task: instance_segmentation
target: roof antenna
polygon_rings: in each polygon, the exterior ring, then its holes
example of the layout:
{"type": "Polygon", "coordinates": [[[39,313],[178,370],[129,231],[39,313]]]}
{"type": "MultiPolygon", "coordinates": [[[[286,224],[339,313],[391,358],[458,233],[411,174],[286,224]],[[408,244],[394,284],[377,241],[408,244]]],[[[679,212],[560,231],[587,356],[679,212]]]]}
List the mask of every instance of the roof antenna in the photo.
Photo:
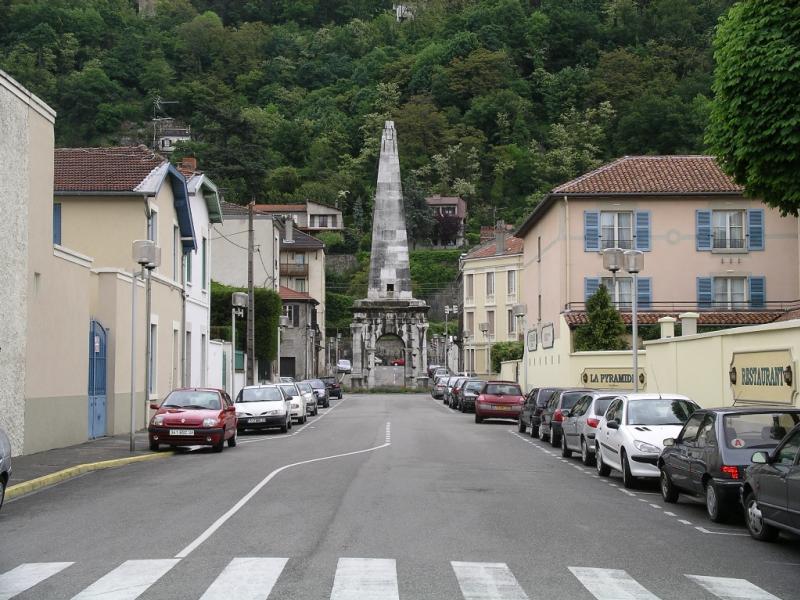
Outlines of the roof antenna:
{"type": "Polygon", "coordinates": [[[653,378],[656,386],[656,390],[659,398],[660,400],[663,399],[661,394],[659,385],[657,379],[656,373],[654,368],[653,373],[653,378]]]}

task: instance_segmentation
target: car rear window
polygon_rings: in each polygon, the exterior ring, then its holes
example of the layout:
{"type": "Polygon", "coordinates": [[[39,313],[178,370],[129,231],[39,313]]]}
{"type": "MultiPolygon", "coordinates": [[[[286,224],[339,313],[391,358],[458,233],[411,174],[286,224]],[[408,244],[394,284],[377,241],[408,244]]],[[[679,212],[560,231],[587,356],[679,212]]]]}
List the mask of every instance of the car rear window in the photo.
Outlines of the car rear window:
{"type": "Polygon", "coordinates": [[[486,383],[483,381],[469,381],[465,386],[465,391],[475,392],[479,392],[486,383]]]}
{"type": "Polygon", "coordinates": [[[305,382],[301,382],[296,384],[299,389],[303,392],[310,392],[313,390],[312,389],[311,385],[305,382]]]}
{"type": "Polygon", "coordinates": [[[295,385],[291,385],[287,384],[285,385],[280,385],[281,389],[289,395],[294,396],[298,395],[298,391],[295,385]]]}
{"type": "Polygon", "coordinates": [[[259,388],[246,388],[241,391],[237,400],[237,402],[255,402],[276,401],[280,401],[284,399],[280,391],[277,387],[261,387],[259,388]]]}
{"type": "Polygon", "coordinates": [[[582,397],[586,395],[586,391],[577,391],[575,392],[566,392],[562,395],[561,402],[561,408],[565,409],[569,409],[573,407],[582,397]]]}
{"type": "Polygon", "coordinates": [[[518,385],[510,384],[487,384],[485,392],[486,394],[501,395],[521,395],[521,390],[518,385]]]}
{"type": "Polygon", "coordinates": [[[793,413],[768,412],[768,413],[735,414],[725,415],[723,419],[723,426],[725,441],[728,448],[739,449],[744,448],[755,449],[776,447],[783,438],[800,420],[800,415],[793,413]]]}
{"type": "Polygon", "coordinates": [[[594,414],[600,416],[604,415],[607,409],[611,402],[615,398],[612,396],[608,396],[595,399],[594,406],[594,414]]]}
{"type": "Polygon", "coordinates": [[[680,399],[658,398],[660,399],[636,399],[628,401],[627,420],[627,425],[683,425],[696,409],[696,404],[680,399]]]}
{"type": "Polygon", "coordinates": [[[314,379],[316,380],[309,380],[306,382],[312,386],[312,387],[317,389],[324,388],[325,384],[320,380],[318,379],[314,379]]]}
{"type": "Polygon", "coordinates": [[[161,407],[172,407],[217,410],[221,409],[220,399],[218,393],[210,391],[184,390],[178,390],[169,394],[163,403],[161,407]]]}
{"type": "Polygon", "coordinates": [[[538,407],[542,407],[546,405],[549,401],[553,394],[557,390],[550,388],[546,388],[539,391],[537,398],[536,403],[538,407]]]}

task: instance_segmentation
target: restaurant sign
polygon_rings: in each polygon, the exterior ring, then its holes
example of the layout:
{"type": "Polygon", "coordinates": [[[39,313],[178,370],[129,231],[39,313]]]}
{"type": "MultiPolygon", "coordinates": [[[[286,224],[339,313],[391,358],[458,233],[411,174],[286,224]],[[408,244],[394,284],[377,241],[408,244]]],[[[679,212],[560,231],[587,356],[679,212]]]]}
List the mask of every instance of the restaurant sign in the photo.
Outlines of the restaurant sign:
{"type": "Polygon", "coordinates": [[[794,362],[791,351],[787,349],[749,352],[733,352],[729,373],[729,377],[732,388],[734,402],[774,403],[787,404],[793,404],[796,391],[796,387],[794,379],[794,362]]]}
{"type": "MultiPolygon", "coordinates": [[[[581,377],[581,384],[587,388],[600,389],[620,389],[633,390],[633,385],[632,368],[587,368],[583,370],[581,377]]],[[[646,378],[644,369],[640,368],[638,374],[640,391],[646,387],[646,378]]]]}

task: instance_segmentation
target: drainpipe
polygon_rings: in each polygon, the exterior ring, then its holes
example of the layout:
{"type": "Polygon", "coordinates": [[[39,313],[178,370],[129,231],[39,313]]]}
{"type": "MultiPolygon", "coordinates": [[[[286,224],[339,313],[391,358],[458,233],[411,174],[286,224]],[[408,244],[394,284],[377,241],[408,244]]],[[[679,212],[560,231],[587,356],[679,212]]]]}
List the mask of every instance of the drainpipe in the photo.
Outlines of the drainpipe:
{"type": "Polygon", "coordinates": [[[183,261],[181,267],[181,328],[180,332],[181,340],[181,358],[180,363],[181,367],[180,378],[183,387],[187,387],[191,384],[187,380],[186,373],[187,373],[186,364],[187,351],[186,344],[186,311],[187,301],[186,278],[186,261],[190,260],[189,253],[182,252],[183,261]]]}
{"type": "Polygon", "coordinates": [[[566,195],[563,197],[565,208],[565,225],[566,231],[565,235],[566,239],[566,259],[565,272],[566,276],[565,283],[565,306],[570,300],[570,270],[571,261],[570,244],[570,218],[568,197],[566,195]]]}

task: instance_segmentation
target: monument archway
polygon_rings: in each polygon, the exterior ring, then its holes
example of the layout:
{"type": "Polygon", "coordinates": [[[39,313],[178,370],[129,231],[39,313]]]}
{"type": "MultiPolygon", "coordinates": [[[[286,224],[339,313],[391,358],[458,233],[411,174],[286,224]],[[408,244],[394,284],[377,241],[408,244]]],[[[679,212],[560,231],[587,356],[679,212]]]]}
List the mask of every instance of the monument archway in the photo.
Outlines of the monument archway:
{"type": "Polygon", "coordinates": [[[375,355],[381,359],[383,365],[389,365],[393,361],[400,359],[405,359],[405,343],[401,337],[392,333],[387,333],[378,338],[376,342],[375,355]]]}

